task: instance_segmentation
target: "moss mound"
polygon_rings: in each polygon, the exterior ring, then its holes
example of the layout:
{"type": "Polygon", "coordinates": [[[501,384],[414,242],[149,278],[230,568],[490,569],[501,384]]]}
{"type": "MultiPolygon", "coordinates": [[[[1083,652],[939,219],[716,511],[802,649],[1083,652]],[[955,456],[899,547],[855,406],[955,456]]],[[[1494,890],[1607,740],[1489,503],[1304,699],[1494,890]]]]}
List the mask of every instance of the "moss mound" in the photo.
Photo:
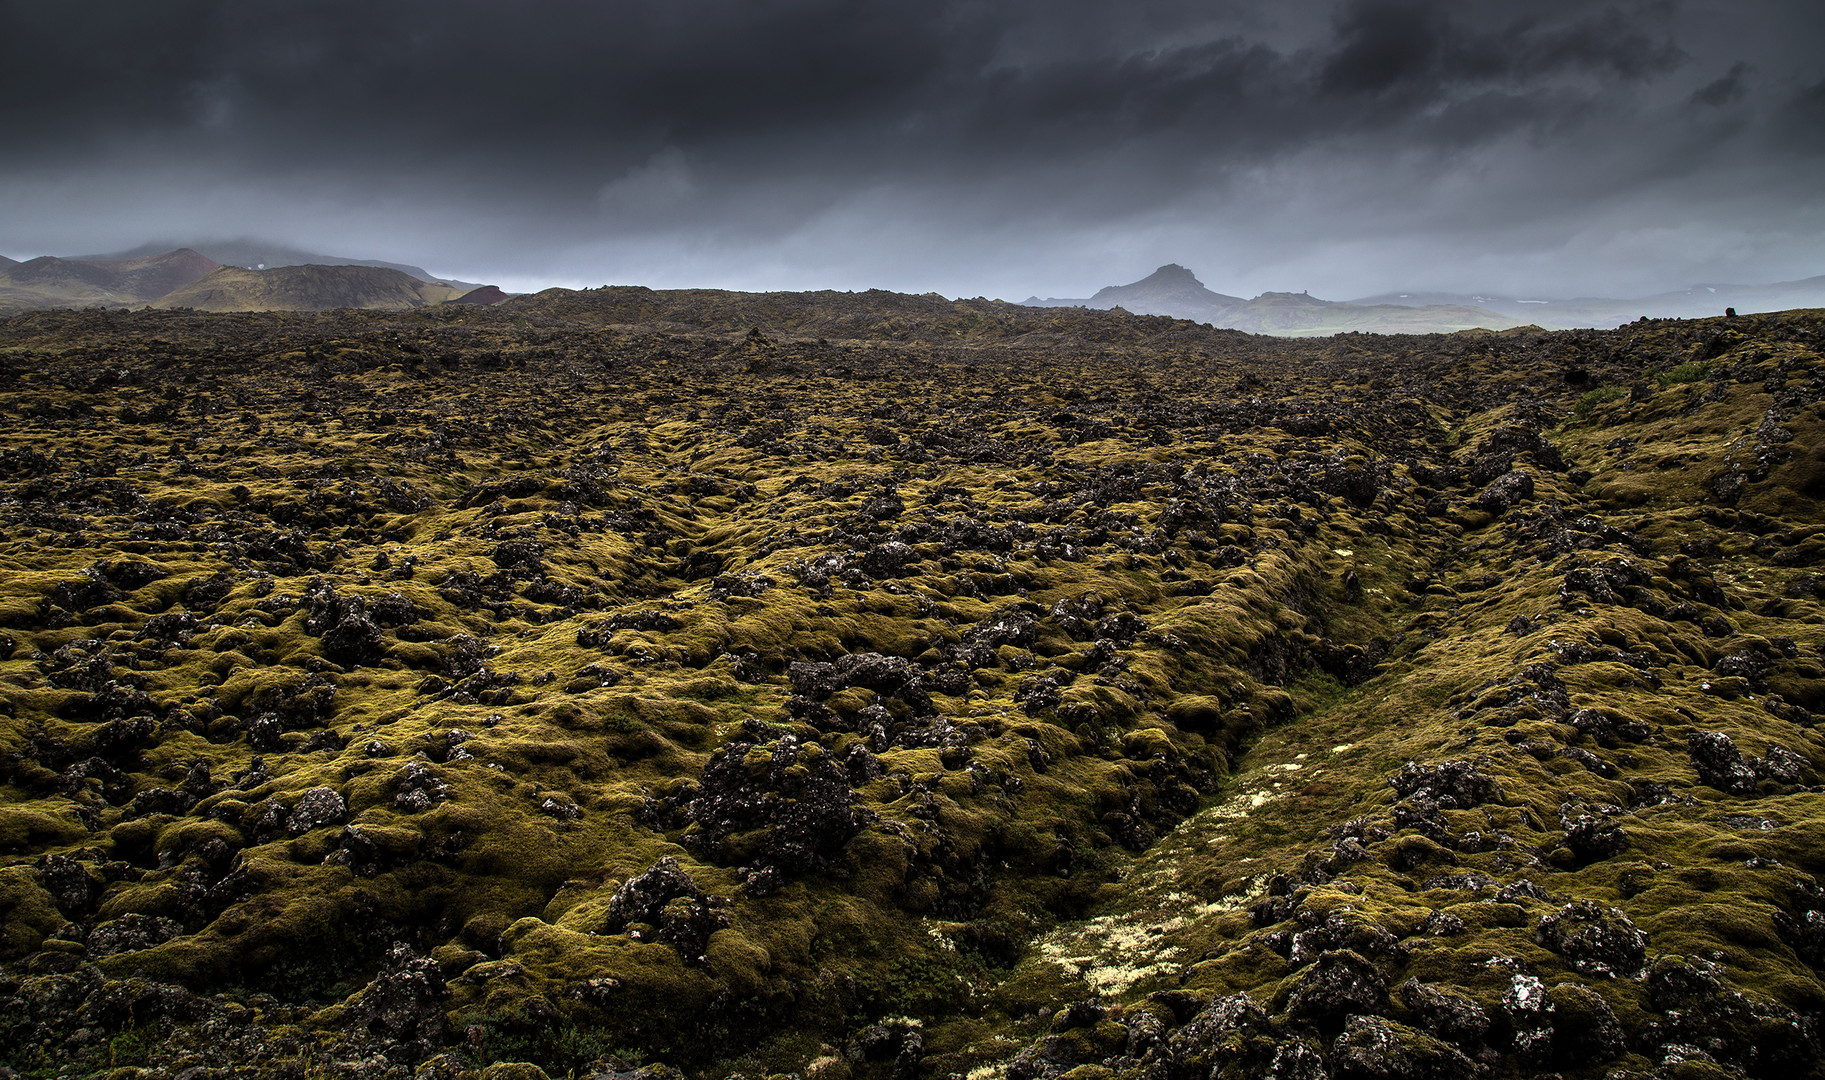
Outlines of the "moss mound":
{"type": "Polygon", "coordinates": [[[1617,331],[1280,341],[1155,317],[886,295],[597,292],[417,312],[34,314],[0,322],[0,1064],[22,1075],[175,1075],[196,1067],[256,1075],[985,1077],[1810,1075],[1821,1055],[1825,711],[1825,412],[1819,312],[1632,324],[1617,331]]]}

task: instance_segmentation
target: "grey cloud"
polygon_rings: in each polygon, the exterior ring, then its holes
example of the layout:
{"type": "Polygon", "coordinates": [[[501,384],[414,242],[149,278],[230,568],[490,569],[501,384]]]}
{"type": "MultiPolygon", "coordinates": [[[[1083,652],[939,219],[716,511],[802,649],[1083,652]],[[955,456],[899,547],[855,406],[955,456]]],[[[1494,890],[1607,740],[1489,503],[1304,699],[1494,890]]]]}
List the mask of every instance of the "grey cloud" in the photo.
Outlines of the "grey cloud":
{"type": "Polygon", "coordinates": [[[1803,89],[1786,102],[1780,110],[1781,133],[1791,139],[1793,148],[1816,152],[1825,151],[1825,78],[1803,89]]]}
{"type": "Polygon", "coordinates": [[[1078,150],[1079,135],[1138,139],[1158,130],[1235,135],[1270,126],[1283,139],[1321,138],[1337,125],[1324,96],[1402,93],[1379,117],[1383,127],[1494,78],[1523,83],[1571,68],[1644,78],[1678,54],[1674,46],[1633,30],[1619,9],[1480,30],[1466,24],[1455,4],[1353,3],[1337,15],[1335,37],[1286,54],[1234,34],[1062,56],[1034,55],[1018,69],[991,63],[996,46],[1031,20],[1070,20],[1075,5],[896,5],[814,0],[756,3],[721,0],[645,5],[524,4],[512,19],[491,17],[498,5],[402,0],[380,6],[333,1],[306,5],[247,2],[184,5],[170,27],[133,8],[118,24],[79,2],[32,15],[48,53],[21,36],[0,72],[0,90],[30,98],[35,84],[56,89],[0,120],[0,135],[85,146],[123,131],[163,133],[235,156],[293,158],[300,152],[382,160],[488,160],[506,151],[540,162],[632,166],[667,145],[784,142],[840,154],[845,138],[876,155],[979,148],[981,139],[1038,152],[1078,150]]]}
{"type": "Polygon", "coordinates": [[[1693,31],[1714,15],[1704,1],[1576,0],[1134,0],[951,0],[930,4],[821,0],[651,0],[647,2],[424,0],[184,0],[156,5],[0,0],[0,94],[19,105],[0,112],[0,219],[47,236],[59,219],[132,223],[124,206],[143,206],[173,223],[215,206],[238,232],[281,221],[299,241],[354,220],[404,246],[397,257],[589,274],[638,246],[653,274],[719,257],[780,279],[920,275],[941,290],[1054,272],[1071,260],[1197,261],[1195,245],[1236,265],[1276,265],[1271,237],[1379,236],[1404,249],[1421,233],[1438,258],[1483,265],[1487,247],[1527,235],[1640,228],[1614,210],[1643,185],[1715,222],[1720,237],[1806,201],[1798,160],[1820,151],[1825,101],[1819,28],[1789,10],[1798,0],[1750,0],[1722,34],[1693,31]],[[1765,212],[1708,201],[1723,168],[1764,193],[1765,212]],[[185,201],[187,183],[212,193],[185,201]]]}
{"type": "Polygon", "coordinates": [[[1423,78],[1435,77],[1445,29],[1444,13],[1430,4],[1371,2],[1353,4],[1338,17],[1338,35],[1342,45],[1324,63],[1321,74],[1321,90],[1334,94],[1385,93],[1423,78]]]}
{"type": "Polygon", "coordinates": [[[1739,60],[1720,78],[1703,86],[1692,94],[1691,103],[1697,106],[1719,108],[1739,101],[1747,94],[1746,77],[1752,66],[1739,60]]]}

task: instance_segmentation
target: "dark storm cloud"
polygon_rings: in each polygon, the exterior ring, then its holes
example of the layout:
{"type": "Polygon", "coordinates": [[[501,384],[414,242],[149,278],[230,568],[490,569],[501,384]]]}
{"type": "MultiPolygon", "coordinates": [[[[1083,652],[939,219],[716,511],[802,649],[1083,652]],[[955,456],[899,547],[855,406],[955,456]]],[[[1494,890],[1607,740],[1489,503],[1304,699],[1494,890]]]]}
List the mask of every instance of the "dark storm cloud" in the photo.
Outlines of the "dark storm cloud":
{"type": "Polygon", "coordinates": [[[1235,36],[1119,58],[1097,56],[1037,65],[1021,70],[991,69],[972,85],[968,97],[948,103],[951,129],[976,132],[974,147],[1009,144],[1030,153],[1074,152],[1083,145],[1167,143],[1170,158],[1232,162],[1238,149],[1259,156],[1338,139],[1383,136],[1393,145],[1432,143],[1468,144],[1495,140],[1521,126],[1561,123],[1586,112],[1617,88],[1677,67],[1685,56],[1676,46],[1627,27],[1621,11],[1605,9],[1560,21],[1520,20],[1489,29],[1466,25],[1442,5],[1357,3],[1339,10],[1333,39],[1286,53],[1235,36]],[[1458,123],[1460,109],[1473,114],[1476,123],[1458,123]]]}
{"type": "Polygon", "coordinates": [[[1798,91],[1780,111],[1781,129],[1790,140],[1792,149],[1817,153],[1825,152],[1825,78],[1798,91]]]}
{"type": "Polygon", "coordinates": [[[1072,4],[878,4],[816,0],[703,0],[658,4],[399,2],[254,2],[176,5],[8,4],[9,45],[0,46],[0,92],[28,106],[0,112],[0,136],[43,153],[87,153],[154,136],[248,164],[292,165],[301,154],[362,169],[420,159],[506,167],[637,161],[664,146],[769,145],[840,161],[854,148],[887,157],[847,161],[846,172],[924,161],[943,172],[959,154],[1080,154],[1087,143],[1142,141],[1161,133],[1297,144],[1367,122],[1395,131],[1477,87],[1525,95],[1568,75],[1585,76],[1590,94],[1608,81],[1647,79],[1684,58],[1677,46],[1635,26],[1640,11],[1610,7],[1473,25],[1462,4],[1354,3],[1337,10],[1330,37],[1284,53],[1233,33],[1191,42],[1130,42],[1122,49],[1074,50],[999,64],[996,46],[1025,22],[1073,19],[1072,4]]]}
{"type": "Polygon", "coordinates": [[[952,22],[894,6],[819,2],[630,4],[423,2],[299,3],[237,2],[137,9],[112,4],[8,5],[8,24],[21,30],[0,44],[0,91],[30,106],[0,113],[0,137],[31,140],[39,151],[84,152],[152,134],[231,152],[238,160],[283,162],[305,152],[364,166],[404,157],[489,162],[503,152],[523,155],[529,166],[580,157],[633,158],[639,146],[810,130],[844,122],[865,123],[899,112],[964,56],[952,22]]]}
{"type": "Polygon", "coordinates": [[[1707,176],[1708,155],[1727,148],[1736,179],[1815,209],[1794,179],[1794,155],[1817,152],[1822,76],[1817,22],[1784,0],[1718,7],[1707,1],[1312,0],[1306,3],[1044,0],[897,3],[850,0],[669,0],[654,3],[200,0],[150,4],[0,2],[0,211],[33,217],[39,237],[62,219],[125,223],[121,203],[186,224],[214,214],[242,232],[267,222],[296,234],[375,227],[446,258],[586,274],[589,244],[769,260],[774,277],[868,273],[880,266],[955,282],[1015,280],[1070,245],[1101,258],[1177,233],[1241,263],[1271,264],[1270,236],[1307,245],[1326,235],[1399,239],[1459,222],[1430,243],[1469,250],[1544,217],[1598,221],[1614,188],[1707,176]],[[1427,225],[1405,207],[1416,195],[1429,200],[1427,225]]]}
{"type": "Polygon", "coordinates": [[[1741,100],[1747,95],[1746,78],[1752,67],[1745,62],[1737,61],[1723,77],[1707,84],[1692,94],[1691,101],[1693,105],[1714,108],[1720,108],[1741,100]]]}
{"type": "Polygon", "coordinates": [[[1461,87],[1494,84],[1528,85],[1569,75],[1628,81],[1646,80],[1674,68],[1688,58],[1681,48],[1641,26],[1650,9],[1613,7],[1575,8],[1557,19],[1534,12],[1508,16],[1492,26],[1457,18],[1466,8],[1407,2],[1372,2],[1345,5],[1336,18],[1337,48],[1323,61],[1321,87],[1330,94],[1385,94],[1405,88],[1427,95],[1447,94],[1461,87]]]}

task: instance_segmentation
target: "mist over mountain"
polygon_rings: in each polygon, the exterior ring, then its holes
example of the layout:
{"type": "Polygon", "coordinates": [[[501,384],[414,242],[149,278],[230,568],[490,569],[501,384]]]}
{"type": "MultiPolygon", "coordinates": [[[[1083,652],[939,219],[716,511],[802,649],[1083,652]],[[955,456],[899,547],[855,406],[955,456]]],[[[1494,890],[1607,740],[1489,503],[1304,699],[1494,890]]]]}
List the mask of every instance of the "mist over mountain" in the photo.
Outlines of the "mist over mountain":
{"type": "Polygon", "coordinates": [[[1743,313],[1825,307],[1825,276],[1765,285],[1704,285],[1637,298],[1600,298],[1541,299],[1452,292],[1390,292],[1348,301],[1328,301],[1304,293],[1268,292],[1248,300],[1211,291],[1187,267],[1169,263],[1136,283],[1103,287],[1086,299],[1028,297],[1022,304],[1038,307],[1078,306],[1105,310],[1117,307],[1139,314],[1162,314],[1227,328],[1284,336],[1308,336],[1355,331],[1386,333],[1431,333],[1476,328],[1499,330],[1530,324],[1553,329],[1612,327],[1641,318],[1699,318],[1720,315],[1731,308],[1743,313]]]}
{"type": "Polygon", "coordinates": [[[0,252],[114,252],[144,241],[186,245],[230,265],[281,264],[256,252],[227,256],[198,238],[271,237],[302,250],[388,256],[521,291],[612,282],[760,290],[875,287],[966,296],[1083,295],[1174,261],[1205,269],[1216,291],[1245,297],[1292,285],[1332,299],[1419,288],[1529,296],[1643,296],[1700,282],[1794,280],[1817,274],[1825,219],[1816,178],[1825,152],[1825,20],[1798,0],[1535,0],[1286,0],[962,3],[856,5],[835,0],[505,5],[466,0],[268,6],[199,2],[115,8],[101,21],[84,5],[11,3],[0,51],[0,90],[20,106],[0,118],[0,252]]]}
{"type": "MultiPolygon", "coordinates": [[[[55,257],[0,261],[0,314],[49,308],[155,306],[221,311],[367,309],[400,310],[463,299],[470,304],[494,304],[513,295],[497,287],[437,278],[415,264],[317,254],[275,242],[241,239],[155,252],[142,248],[107,256],[55,257]]],[[[1269,291],[1248,299],[1211,290],[1186,266],[1170,262],[1134,283],[1104,286],[1086,298],[1030,297],[1020,303],[1032,307],[1075,307],[1169,316],[1254,333],[1301,338],[1351,332],[1398,334],[1510,329],[1528,324],[1552,328],[1610,327],[1641,318],[1699,318],[1734,309],[1742,313],[1825,307],[1825,276],[1765,285],[1704,285],[1637,298],[1539,298],[1456,292],[1394,291],[1347,301],[1326,300],[1305,292],[1269,291]]]]}
{"type": "Polygon", "coordinates": [[[323,311],[339,309],[406,310],[457,299],[469,290],[444,284],[421,281],[405,272],[387,267],[351,265],[338,266],[300,265],[256,270],[224,265],[153,302],[155,308],[192,308],[205,311],[323,311]]]}
{"type": "Polygon", "coordinates": [[[1125,285],[1103,287],[1088,299],[1028,298],[1023,304],[1038,307],[1078,306],[1106,310],[1118,307],[1134,313],[1166,315],[1233,329],[1282,336],[1315,336],[1353,331],[1384,333],[1434,333],[1480,328],[1500,331],[1523,322],[1458,300],[1420,306],[1326,301],[1304,293],[1268,292],[1248,300],[1208,290],[1189,268],[1169,263],[1144,279],[1125,285]]]}
{"type": "Polygon", "coordinates": [[[436,276],[419,266],[398,262],[323,254],[268,240],[242,237],[228,240],[201,240],[185,243],[148,243],[123,253],[78,257],[85,260],[125,260],[150,256],[176,248],[186,248],[200,252],[219,264],[255,269],[267,269],[300,265],[377,267],[399,271],[424,282],[476,286],[472,283],[458,282],[436,276]]]}
{"type": "Polygon", "coordinates": [[[152,301],[217,269],[219,263],[193,250],[186,248],[158,254],[116,259],[72,259],[44,256],[22,262],[8,261],[0,266],[0,314],[44,308],[135,305],[152,301]]]}
{"type": "Polygon", "coordinates": [[[245,239],[205,244],[207,253],[190,246],[155,252],[143,248],[107,256],[60,257],[43,256],[23,262],[0,260],[0,315],[33,310],[92,307],[189,307],[213,311],[368,309],[410,309],[474,294],[470,303],[494,303],[507,296],[497,289],[491,294],[475,283],[439,280],[417,266],[376,260],[356,260],[313,253],[279,244],[245,239]]]}
{"type": "Polygon", "coordinates": [[[1471,304],[1545,326],[1564,328],[1617,325],[1645,316],[1652,318],[1702,318],[1720,314],[1728,307],[1742,313],[1825,307],[1825,275],[1800,280],[1761,285],[1721,284],[1698,284],[1686,289],[1632,298],[1575,297],[1571,298],[1536,298],[1431,292],[1387,293],[1350,301],[1354,304],[1421,306],[1444,304],[1471,304]]]}
{"type": "Polygon", "coordinates": [[[1083,306],[1101,309],[1120,307],[1139,314],[1165,314],[1207,322],[1218,323],[1248,301],[1209,290],[1190,270],[1177,264],[1167,264],[1140,281],[1121,286],[1107,286],[1097,291],[1083,306]]]}

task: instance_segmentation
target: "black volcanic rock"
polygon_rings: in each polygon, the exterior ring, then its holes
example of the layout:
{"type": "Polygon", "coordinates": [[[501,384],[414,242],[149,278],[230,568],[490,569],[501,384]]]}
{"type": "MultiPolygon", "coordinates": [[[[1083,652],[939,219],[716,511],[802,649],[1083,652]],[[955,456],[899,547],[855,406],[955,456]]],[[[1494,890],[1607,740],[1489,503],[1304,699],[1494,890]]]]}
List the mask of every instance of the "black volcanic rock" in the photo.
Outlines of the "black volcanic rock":
{"type": "MultiPolygon", "coordinates": [[[[1153,315],[878,293],[738,293],[607,288],[427,310],[37,312],[0,321],[0,1067],[22,1075],[653,1076],[793,1073],[819,1080],[1009,1073],[1010,1077],[1447,1076],[1652,1071],[1803,1076],[1818,1058],[1825,896],[1815,881],[1825,681],[1819,578],[1825,321],[1808,312],[1586,332],[1268,339],[1153,315]]],[[[1332,310],[1297,294],[1268,299],[1292,315],[1332,310]]]]}

